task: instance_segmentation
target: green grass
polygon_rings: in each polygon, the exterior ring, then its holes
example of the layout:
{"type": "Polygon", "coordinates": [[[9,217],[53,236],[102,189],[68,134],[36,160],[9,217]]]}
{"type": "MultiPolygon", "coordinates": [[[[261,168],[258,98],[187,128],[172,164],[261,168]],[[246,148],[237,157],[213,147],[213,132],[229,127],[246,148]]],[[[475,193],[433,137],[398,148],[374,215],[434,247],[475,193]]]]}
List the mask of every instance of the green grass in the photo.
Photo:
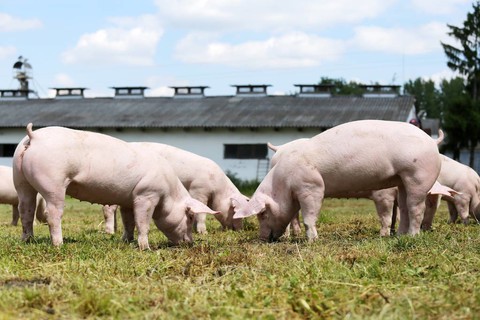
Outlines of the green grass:
{"type": "Polygon", "coordinates": [[[140,252],[135,245],[122,243],[120,230],[114,236],[103,234],[103,218],[100,207],[68,199],[63,220],[64,245],[60,248],[51,247],[47,225],[35,225],[36,241],[27,244],[20,242],[21,228],[9,226],[11,215],[9,206],[0,206],[0,319],[300,319],[480,319],[480,242],[478,225],[447,225],[446,205],[442,204],[434,223],[434,230],[415,237],[379,238],[379,226],[372,202],[365,200],[348,200],[326,199],[318,225],[319,240],[309,244],[302,238],[284,240],[273,244],[258,242],[257,219],[250,217],[243,232],[220,231],[218,222],[212,218],[208,220],[209,235],[196,235],[194,246],[168,247],[165,236],[152,225],[150,236],[151,251],[140,252]]]}

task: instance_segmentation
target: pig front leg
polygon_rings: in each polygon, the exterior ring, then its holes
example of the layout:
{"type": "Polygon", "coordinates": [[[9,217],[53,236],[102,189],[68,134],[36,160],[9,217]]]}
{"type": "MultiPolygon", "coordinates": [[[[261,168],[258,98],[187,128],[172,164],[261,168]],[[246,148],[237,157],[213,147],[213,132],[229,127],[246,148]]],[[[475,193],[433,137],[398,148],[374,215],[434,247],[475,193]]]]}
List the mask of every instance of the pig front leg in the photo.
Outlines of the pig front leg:
{"type": "Polygon", "coordinates": [[[390,201],[390,199],[380,199],[382,200],[377,200],[374,202],[379,220],[381,225],[380,234],[382,236],[389,236],[390,234],[390,227],[392,223],[392,218],[394,207],[394,201],[390,201]]]}
{"type": "Polygon", "coordinates": [[[323,200],[323,192],[319,194],[310,194],[299,198],[300,205],[307,237],[308,241],[313,241],[317,239],[318,235],[316,227],[316,222],[317,222],[323,200]]]}
{"type": "Polygon", "coordinates": [[[131,242],[135,239],[134,238],[135,220],[134,219],[133,209],[124,207],[121,207],[120,209],[122,221],[124,227],[124,231],[122,237],[122,241],[127,242],[131,242]]]}
{"type": "Polygon", "coordinates": [[[206,218],[207,214],[205,213],[199,213],[194,215],[194,223],[193,225],[195,230],[200,234],[206,234],[208,233],[206,227],[206,218]]]}
{"type": "Polygon", "coordinates": [[[468,224],[469,215],[470,209],[471,199],[470,197],[465,195],[466,194],[459,194],[454,197],[454,203],[456,211],[464,224],[468,224]]]}
{"type": "Polygon", "coordinates": [[[152,219],[153,213],[155,209],[156,203],[145,197],[146,198],[141,198],[135,199],[134,204],[134,218],[138,233],[138,245],[140,250],[145,250],[150,249],[148,239],[149,226],[152,219]]]}
{"type": "MultiPolygon", "coordinates": [[[[194,221],[193,226],[195,231],[200,234],[206,234],[208,233],[206,227],[206,220],[207,214],[205,213],[196,213],[194,217],[194,221]]],[[[200,192],[198,192],[195,190],[189,190],[191,197],[197,200],[206,205],[208,204],[208,198],[200,192]]]]}
{"type": "Polygon", "coordinates": [[[18,207],[17,205],[12,205],[12,220],[11,225],[13,226],[17,226],[18,222],[20,217],[18,207]]]}
{"type": "Polygon", "coordinates": [[[435,213],[439,204],[441,197],[440,195],[428,195],[426,200],[426,204],[424,216],[421,226],[421,229],[426,231],[431,230],[435,213]]]}
{"type": "Polygon", "coordinates": [[[103,213],[105,221],[105,232],[108,234],[113,234],[115,233],[117,229],[116,218],[116,211],[118,207],[117,205],[104,205],[102,208],[103,213]]]}
{"type": "Polygon", "coordinates": [[[456,222],[458,218],[458,212],[456,208],[455,203],[451,202],[452,201],[447,201],[447,203],[449,214],[449,223],[456,223],[456,222]]]}

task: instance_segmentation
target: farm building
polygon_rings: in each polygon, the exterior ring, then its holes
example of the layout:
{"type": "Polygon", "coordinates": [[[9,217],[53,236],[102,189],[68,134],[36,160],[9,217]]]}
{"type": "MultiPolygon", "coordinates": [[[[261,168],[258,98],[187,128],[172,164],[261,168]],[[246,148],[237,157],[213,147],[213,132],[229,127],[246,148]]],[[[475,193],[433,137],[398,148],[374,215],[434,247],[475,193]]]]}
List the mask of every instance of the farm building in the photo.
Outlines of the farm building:
{"type": "MultiPolygon", "coordinates": [[[[10,165],[14,149],[25,134],[25,126],[31,121],[36,129],[47,126],[61,126],[104,133],[128,141],[151,141],[169,144],[212,159],[224,169],[243,179],[262,179],[269,166],[269,160],[273,154],[267,147],[267,141],[277,145],[299,138],[310,137],[339,124],[359,119],[380,119],[407,122],[415,118],[414,97],[399,95],[399,86],[364,86],[364,96],[337,96],[331,94],[332,86],[299,84],[295,95],[273,96],[268,94],[269,85],[234,85],[235,94],[228,96],[205,96],[206,86],[173,87],[174,97],[145,97],[146,87],[113,87],[114,93],[112,97],[85,98],[84,94],[85,88],[54,88],[57,95],[53,98],[32,98],[28,87],[15,90],[0,90],[0,164],[10,165]]],[[[431,132],[437,135],[437,127],[431,132]]]]}

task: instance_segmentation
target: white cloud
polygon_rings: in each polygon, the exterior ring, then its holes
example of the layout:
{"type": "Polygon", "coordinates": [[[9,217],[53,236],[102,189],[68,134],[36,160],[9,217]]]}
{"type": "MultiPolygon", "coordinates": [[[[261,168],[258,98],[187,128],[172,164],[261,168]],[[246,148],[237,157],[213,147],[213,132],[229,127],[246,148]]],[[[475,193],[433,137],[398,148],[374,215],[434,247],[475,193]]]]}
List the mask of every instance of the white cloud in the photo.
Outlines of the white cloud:
{"type": "Polygon", "coordinates": [[[251,41],[238,44],[230,44],[225,42],[215,41],[200,34],[191,34],[180,41],[175,50],[176,57],[184,62],[191,63],[199,63],[220,64],[238,67],[244,67],[256,69],[261,68],[272,68],[309,67],[319,65],[323,63],[336,60],[343,52],[344,48],[343,42],[298,32],[271,37],[263,41],[251,41]]]}
{"type": "Polygon", "coordinates": [[[450,69],[446,68],[446,69],[440,71],[429,76],[426,76],[422,78],[425,80],[432,80],[438,87],[442,81],[445,80],[450,80],[457,77],[463,77],[457,72],[453,71],[450,69]]]}
{"type": "Polygon", "coordinates": [[[0,32],[5,32],[22,31],[32,29],[36,29],[42,27],[42,22],[38,19],[24,19],[15,17],[8,14],[2,13],[0,11],[0,32]]]}
{"type": "Polygon", "coordinates": [[[353,41],[352,39],[351,45],[367,51],[373,51],[400,54],[412,55],[429,53],[440,48],[440,41],[447,40],[447,29],[444,24],[436,23],[431,23],[420,27],[404,28],[388,28],[373,26],[365,26],[354,28],[355,34],[353,41]]]}
{"type": "Polygon", "coordinates": [[[176,27],[200,30],[220,30],[225,31],[248,30],[279,31],[284,32],[294,30],[312,31],[315,29],[357,22],[374,17],[385,11],[395,0],[365,0],[360,2],[356,0],[316,1],[307,0],[285,1],[280,2],[275,0],[191,0],[155,0],[161,18],[176,27]]]}
{"type": "Polygon", "coordinates": [[[80,63],[97,65],[112,64],[117,64],[141,66],[148,66],[154,64],[154,57],[156,50],[157,44],[164,31],[156,24],[154,17],[150,16],[144,16],[137,19],[131,18],[123,18],[110,19],[116,25],[110,28],[100,29],[95,32],[82,35],[74,48],[65,51],[62,55],[63,62],[71,64],[76,64],[80,63]]]}
{"type": "Polygon", "coordinates": [[[411,0],[413,6],[418,10],[429,14],[436,15],[443,15],[447,14],[451,15],[453,12],[457,11],[457,8],[466,4],[472,3],[471,0],[411,0]]]}
{"type": "Polygon", "coordinates": [[[174,94],[174,90],[169,86],[187,86],[190,84],[184,80],[180,80],[174,77],[170,76],[151,76],[146,79],[146,84],[150,89],[146,91],[146,96],[165,96],[172,97],[174,94]]]}
{"type": "Polygon", "coordinates": [[[13,46],[0,46],[0,60],[11,57],[11,56],[15,55],[17,51],[15,47],[13,46]]]}
{"type": "Polygon", "coordinates": [[[71,87],[75,86],[75,81],[68,75],[63,73],[59,73],[54,76],[54,85],[60,87],[71,87]]]}

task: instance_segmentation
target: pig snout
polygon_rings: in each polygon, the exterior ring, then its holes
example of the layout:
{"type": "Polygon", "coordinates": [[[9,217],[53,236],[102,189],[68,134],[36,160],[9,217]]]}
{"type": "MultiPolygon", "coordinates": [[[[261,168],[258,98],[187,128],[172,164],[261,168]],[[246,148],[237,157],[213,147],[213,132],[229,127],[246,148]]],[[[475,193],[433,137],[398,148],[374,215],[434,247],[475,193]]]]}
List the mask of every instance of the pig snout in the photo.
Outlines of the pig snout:
{"type": "Polygon", "coordinates": [[[275,230],[266,224],[261,224],[260,227],[259,237],[261,241],[268,242],[275,242],[279,240],[279,239],[283,234],[285,230],[281,231],[277,230],[275,230]]]}

